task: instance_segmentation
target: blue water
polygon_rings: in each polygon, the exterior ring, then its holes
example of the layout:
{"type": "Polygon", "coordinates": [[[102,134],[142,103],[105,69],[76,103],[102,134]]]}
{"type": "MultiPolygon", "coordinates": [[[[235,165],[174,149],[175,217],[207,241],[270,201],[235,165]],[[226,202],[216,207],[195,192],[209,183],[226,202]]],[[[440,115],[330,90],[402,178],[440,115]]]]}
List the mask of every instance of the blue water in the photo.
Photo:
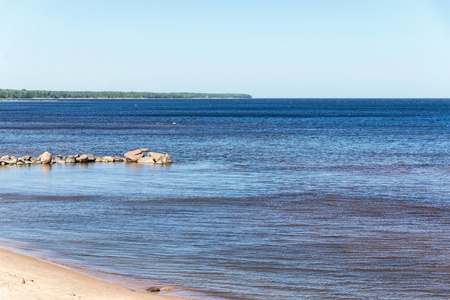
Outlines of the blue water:
{"type": "Polygon", "coordinates": [[[10,243],[21,242],[21,249],[39,251],[36,255],[121,276],[131,284],[140,285],[155,281],[198,291],[203,299],[450,299],[450,100],[422,99],[251,99],[247,100],[145,100],[26,102],[0,102],[0,155],[38,155],[47,150],[54,154],[122,155],[129,150],[146,147],[155,152],[169,152],[175,163],[166,167],[116,163],[112,164],[65,165],[0,168],[0,238],[10,243]]]}

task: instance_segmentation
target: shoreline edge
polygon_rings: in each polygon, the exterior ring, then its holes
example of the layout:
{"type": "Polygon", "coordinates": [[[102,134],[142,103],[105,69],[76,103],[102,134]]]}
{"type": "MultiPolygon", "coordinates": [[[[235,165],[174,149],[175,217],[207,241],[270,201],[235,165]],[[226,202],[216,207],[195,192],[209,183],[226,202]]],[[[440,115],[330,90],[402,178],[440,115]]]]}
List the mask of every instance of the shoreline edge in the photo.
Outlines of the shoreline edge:
{"type": "Polygon", "coordinates": [[[68,268],[66,268],[61,265],[22,254],[4,248],[0,244],[0,299],[9,299],[13,300],[26,299],[95,299],[104,300],[108,299],[151,300],[185,300],[189,298],[167,295],[162,295],[150,292],[133,290],[123,285],[112,283],[89,276],[68,268]]]}

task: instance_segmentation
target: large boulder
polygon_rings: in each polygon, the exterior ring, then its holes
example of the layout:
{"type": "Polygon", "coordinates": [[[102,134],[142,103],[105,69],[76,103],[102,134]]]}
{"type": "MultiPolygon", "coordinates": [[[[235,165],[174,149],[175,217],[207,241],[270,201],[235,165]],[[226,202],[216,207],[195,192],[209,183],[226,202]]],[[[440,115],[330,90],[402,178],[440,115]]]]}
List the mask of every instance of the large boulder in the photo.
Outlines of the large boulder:
{"type": "Polygon", "coordinates": [[[47,151],[43,153],[39,156],[39,158],[41,163],[44,164],[48,164],[52,162],[52,155],[47,151]]]}
{"type": "Polygon", "coordinates": [[[6,156],[2,156],[0,159],[1,162],[4,162],[12,160],[11,159],[9,155],[4,155],[6,156]]]}
{"type": "Polygon", "coordinates": [[[141,158],[136,162],[140,163],[151,164],[155,164],[155,160],[151,157],[149,156],[144,157],[141,158]]]}
{"type": "Polygon", "coordinates": [[[141,158],[144,156],[142,149],[137,149],[128,152],[124,154],[125,159],[129,162],[136,162],[141,158]]]}
{"type": "Polygon", "coordinates": [[[164,157],[164,154],[160,153],[150,152],[148,154],[149,157],[153,158],[154,162],[158,164],[162,164],[162,161],[164,157]]]}
{"type": "Polygon", "coordinates": [[[148,157],[152,158],[155,163],[158,164],[168,164],[173,163],[169,154],[165,154],[152,152],[148,152],[148,157]]]}

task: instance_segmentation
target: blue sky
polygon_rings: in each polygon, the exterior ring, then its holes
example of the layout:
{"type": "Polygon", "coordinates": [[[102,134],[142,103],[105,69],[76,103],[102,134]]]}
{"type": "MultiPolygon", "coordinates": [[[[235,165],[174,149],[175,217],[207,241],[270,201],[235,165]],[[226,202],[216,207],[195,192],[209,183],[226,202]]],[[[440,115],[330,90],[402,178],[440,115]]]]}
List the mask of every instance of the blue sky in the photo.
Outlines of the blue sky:
{"type": "Polygon", "coordinates": [[[68,90],[101,90],[179,92],[230,92],[249,93],[256,97],[339,97],[450,97],[450,1],[446,0],[277,0],[226,0],[102,1],[0,0],[0,88],[68,90]]]}

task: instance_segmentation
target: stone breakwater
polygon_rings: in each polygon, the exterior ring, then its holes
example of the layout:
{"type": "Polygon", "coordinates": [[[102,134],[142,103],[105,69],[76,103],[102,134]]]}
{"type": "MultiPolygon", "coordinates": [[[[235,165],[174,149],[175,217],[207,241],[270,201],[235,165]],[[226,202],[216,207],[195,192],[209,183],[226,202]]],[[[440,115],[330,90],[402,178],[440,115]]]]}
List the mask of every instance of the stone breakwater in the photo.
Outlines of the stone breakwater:
{"type": "Polygon", "coordinates": [[[20,157],[5,155],[0,158],[0,165],[5,166],[21,166],[39,164],[65,164],[88,163],[100,162],[105,163],[121,162],[163,165],[171,164],[172,162],[170,155],[166,153],[166,154],[151,152],[148,149],[144,148],[130,151],[125,153],[123,157],[113,156],[95,156],[91,154],[73,155],[64,156],[60,155],[52,156],[52,154],[47,151],[42,154],[38,158],[27,155],[20,157]]]}

